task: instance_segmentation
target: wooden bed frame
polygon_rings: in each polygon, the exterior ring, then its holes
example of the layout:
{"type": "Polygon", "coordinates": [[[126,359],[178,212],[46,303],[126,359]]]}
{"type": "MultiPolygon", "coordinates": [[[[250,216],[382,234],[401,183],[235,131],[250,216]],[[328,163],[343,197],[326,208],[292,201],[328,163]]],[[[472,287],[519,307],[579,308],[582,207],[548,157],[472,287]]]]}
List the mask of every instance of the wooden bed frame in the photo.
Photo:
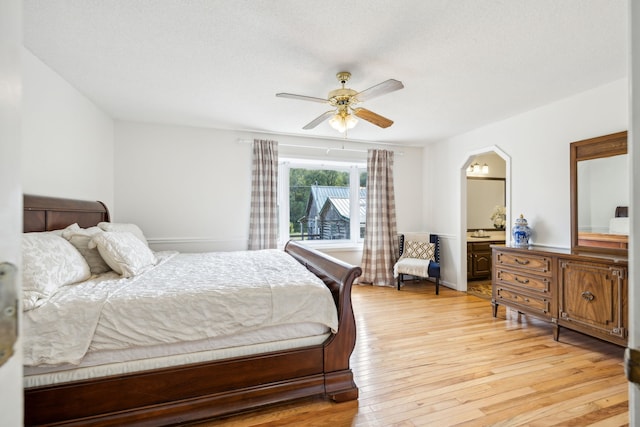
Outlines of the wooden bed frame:
{"type": "MultiPolygon", "coordinates": [[[[358,388],[354,382],[349,360],[355,345],[356,329],[351,300],[351,284],[361,273],[361,269],[347,264],[294,242],[288,242],[284,250],[323,280],[332,293],[338,310],[339,330],[321,345],[222,360],[193,364],[25,389],[25,425],[154,425],[170,425],[217,417],[294,399],[312,396],[325,396],[337,402],[358,399],[358,388]]],[[[109,221],[109,211],[102,202],[24,195],[24,232],[52,231],[77,222],[81,227],[90,227],[101,221],[109,221]]]]}

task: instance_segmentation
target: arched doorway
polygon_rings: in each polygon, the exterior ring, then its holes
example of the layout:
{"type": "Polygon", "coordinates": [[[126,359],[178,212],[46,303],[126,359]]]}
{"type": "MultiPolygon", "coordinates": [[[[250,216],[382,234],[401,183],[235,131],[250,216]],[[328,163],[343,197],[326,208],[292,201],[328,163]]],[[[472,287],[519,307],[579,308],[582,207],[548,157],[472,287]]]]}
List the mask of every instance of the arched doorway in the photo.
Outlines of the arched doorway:
{"type": "MultiPolygon", "coordinates": [[[[493,146],[467,153],[467,157],[460,169],[460,204],[461,208],[460,223],[460,270],[458,274],[459,291],[467,291],[468,283],[468,278],[481,277],[474,270],[475,266],[469,263],[473,261],[468,258],[467,238],[470,234],[487,229],[482,235],[490,235],[490,239],[499,237],[493,236],[493,224],[490,218],[493,210],[499,199],[495,199],[499,188],[504,188],[504,203],[506,218],[505,223],[504,239],[508,244],[511,227],[510,202],[511,196],[510,157],[497,146],[493,146]],[[478,204],[473,206],[468,204],[478,204]]],[[[488,245],[472,245],[472,248],[477,246],[484,247],[488,245]]],[[[474,238],[472,240],[479,241],[483,240],[474,238]]],[[[485,278],[490,279],[488,273],[485,278]]]]}

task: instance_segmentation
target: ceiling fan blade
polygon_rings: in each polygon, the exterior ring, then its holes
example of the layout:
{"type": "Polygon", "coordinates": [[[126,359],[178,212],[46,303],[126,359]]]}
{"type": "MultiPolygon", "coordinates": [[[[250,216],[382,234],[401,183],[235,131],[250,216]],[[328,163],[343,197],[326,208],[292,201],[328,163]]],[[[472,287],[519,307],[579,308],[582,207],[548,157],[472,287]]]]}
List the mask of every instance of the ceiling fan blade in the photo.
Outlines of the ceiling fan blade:
{"type": "Polygon", "coordinates": [[[279,97],[309,101],[323,103],[327,103],[330,102],[326,99],[320,98],[301,95],[292,94],[288,93],[277,93],[276,96],[279,97]]]}
{"type": "Polygon", "coordinates": [[[354,97],[358,102],[362,102],[384,94],[398,90],[404,88],[403,83],[397,80],[393,79],[389,79],[377,85],[373,86],[358,93],[354,97]]]}
{"type": "Polygon", "coordinates": [[[314,128],[321,123],[327,119],[331,116],[335,114],[335,110],[329,110],[322,114],[306,125],[302,128],[305,130],[313,129],[314,128]]]}
{"type": "Polygon", "coordinates": [[[369,110],[362,108],[353,109],[353,113],[358,117],[371,123],[382,128],[386,128],[392,125],[393,121],[382,116],[369,110]]]}

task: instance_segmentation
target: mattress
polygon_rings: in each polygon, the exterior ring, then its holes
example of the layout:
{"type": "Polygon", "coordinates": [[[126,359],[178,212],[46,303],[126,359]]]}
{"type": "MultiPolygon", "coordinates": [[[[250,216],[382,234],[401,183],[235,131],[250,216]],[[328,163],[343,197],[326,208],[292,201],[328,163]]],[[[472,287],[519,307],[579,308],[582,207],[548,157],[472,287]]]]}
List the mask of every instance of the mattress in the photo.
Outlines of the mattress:
{"type": "Polygon", "coordinates": [[[48,385],[141,371],[245,356],[317,345],[321,344],[331,336],[329,329],[319,324],[306,323],[292,326],[271,327],[234,336],[196,342],[171,344],[121,350],[89,352],[78,365],[66,364],[54,366],[24,366],[24,388],[48,385]]]}
{"type": "Polygon", "coordinates": [[[286,253],[276,250],[195,254],[161,253],[156,267],[135,277],[124,279],[111,272],[81,283],[64,287],[41,307],[24,313],[25,387],[30,387],[156,368],[320,344],[337,329],[337,312],[331,293],[323,282],[286,253]]]}

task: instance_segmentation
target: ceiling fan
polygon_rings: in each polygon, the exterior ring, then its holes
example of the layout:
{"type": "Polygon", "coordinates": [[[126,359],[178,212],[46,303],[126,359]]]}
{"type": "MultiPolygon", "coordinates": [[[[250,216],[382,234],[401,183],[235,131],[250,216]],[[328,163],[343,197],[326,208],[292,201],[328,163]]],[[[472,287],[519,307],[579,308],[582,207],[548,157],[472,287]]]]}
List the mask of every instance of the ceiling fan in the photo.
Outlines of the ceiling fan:
{"type": "Polygon", "coordinates": [[[328,119],[331,126],[340,132],[345,132],[349,129],[353,128],[357,122],[355,116],[382,128],[386,128],[392,125],[393,121],[367,109],[355,106],[359,103],[387,93],[401,89],[405,86],[399,81],[394,79],[390,79],[364,90],[360,92],[345,87],[346,82],[351,78],[351,72],[342,71],[336,74],[337,79],[341,83],[342,87],[329,92],[327,99],[301,95],[286,93],[276,93],[277,97],[296,99],[328,104],[335,108],[325,112],[303,127],[306,130],[312,129],[324,121],[328,119]]]}

